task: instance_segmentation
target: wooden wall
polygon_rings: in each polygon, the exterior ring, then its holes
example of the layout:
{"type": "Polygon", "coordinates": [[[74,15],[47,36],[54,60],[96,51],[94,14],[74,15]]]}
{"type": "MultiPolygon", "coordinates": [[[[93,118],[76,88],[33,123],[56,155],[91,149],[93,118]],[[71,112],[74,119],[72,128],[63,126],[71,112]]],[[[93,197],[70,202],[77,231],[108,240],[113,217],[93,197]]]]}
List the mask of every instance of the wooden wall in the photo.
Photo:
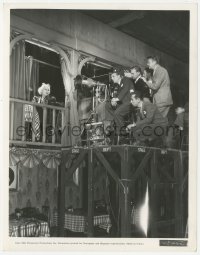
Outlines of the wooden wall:
{"type": "MultiPolygon", "coordinates": [[[[9,214],[14,213],[16,208],[33,207],[38,208],[41,212],[42,206],[50,206],[50,212],[51,218],[52,220],[53,213],[57,208],[57,198],[58,194],[57,177],[57,169],[50,169],[46,168],[43,164],[41,164],[33,168],[27,168],[18,163],[18,187],[16,191],[9,191],[9,214]]],[[[66,181],[65,196],[65,207],[81,208],[84,206],[82,197],[83,191],[83,178],[87,178],[82,167],[79,167],[79,183],[77,186],[74,182],[72,177],[66,181]]],[[[94,170],[94,199],[97,200],[105,198],[105,185],[106,179],[105,170],[104,172],[98,163],[94,170]]]]}
{"type": "Polygon", "coordinates": [[[34,37],[47,42],[55,42],[64,47],[67,46],[71,47],[114,63],[126,66],[131,66],[134,64],[139,64],[143,69],[146,64],[146,57],[150,55],[157,55],[160,59],[161,64],[168,69],[171,80],[171,85],[174,99],[176,100],[180,95],[180,93],[187,94],[188,86],[188,74],[189,72],[187,63],[184,63],[156,49],[151,47],[147,44],[140,41],[106,25],[90,17],[80,13],[78,11],[66,10],[11,10],[11,27],[33,34],[34,37]]]}
{"type": "MultiPolygon", "coordinates": [[[[41,212],[42,206],[50,206],[50,215],[52,220],[53,213],[57,208],[58,198],[57,173],[57,169],[50,169],[41,164],[36,167],[32,168],[27,168],[18,163],[18,187],[16,191],[10,190],[9,195],[9,214],[14,213],[16,208],[33,207],[38,208],[41,212]]],[[[80,170],[80,181],[78,186],[74,183],[72,178],[66,180],[65,201],[66,207],[72,206],[74,208],[82,208],[82,196],[81,198],[82,190],[82,186],[81,179],[82,173],[80,170]]],[[[97,197],[101,196],[98,191],[97,197]]]]}
{"type": "Polygon", "coordinates": [[[9,191],[9,212],[10,214],[14,212],[16,208],[33,207],[37,207],[41,212],[42,206],[49,206],[51,215],[52,217],[53,212],[57,207],[57,194],[58,190],[57,183],[57,169],[50,169],[46,168],[42,163],[36,167],[32,168],[27,168],[18,163],[18,187],[17,191],[9,191]]]}

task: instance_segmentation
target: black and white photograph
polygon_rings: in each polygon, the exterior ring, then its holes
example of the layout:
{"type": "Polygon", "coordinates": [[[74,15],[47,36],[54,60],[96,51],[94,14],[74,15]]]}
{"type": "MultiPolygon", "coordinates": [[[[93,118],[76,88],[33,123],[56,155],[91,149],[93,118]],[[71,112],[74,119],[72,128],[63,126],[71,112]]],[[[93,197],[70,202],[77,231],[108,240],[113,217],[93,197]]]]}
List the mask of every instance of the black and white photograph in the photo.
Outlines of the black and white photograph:
{"type": "MultiPolygon", "coordinates": [[[[191,156],[190,151],[192,147],[189,132],[196,129],[191,126],[191,96],[197,87],[197,83],[190,84],[191,48],[191,10],[186,8],[174,9],[165,8],[161,9],[133,8],[112,9],[100,8],[50,8],[44,8],[10,8],[9,13],[10,30],[9,61],[9,181],[9,224],[8,237],[13,238],[35,237],[50,240],[61,238],[66,241],[74,238],[79,241],[88,240],[124,240],[145,242],[146,239],[156,239],[160,247],[179,246],[187,248],[189,239],[195,232],[191,228],[190,201],[189,197],[191,181],[195,182],[189,171],[191,156]]],[[[190,170],[195,174],[196,168],[194,159],[194,168],[190,170]]]]}

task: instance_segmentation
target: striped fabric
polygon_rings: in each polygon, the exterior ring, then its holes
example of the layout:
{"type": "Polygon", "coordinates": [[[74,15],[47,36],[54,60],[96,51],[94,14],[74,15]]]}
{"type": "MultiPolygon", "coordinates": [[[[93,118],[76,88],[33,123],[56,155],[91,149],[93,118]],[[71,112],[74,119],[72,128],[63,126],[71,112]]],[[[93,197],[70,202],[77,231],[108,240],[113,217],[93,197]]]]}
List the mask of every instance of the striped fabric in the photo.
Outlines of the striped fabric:
{"type": "Polygon", "coordinates": [[[27,219],[23,218],[25,219],[15,220],[10,220],[9,225],[9,236],[14,237],[49,237],[50,235],[49,227],[47,222],[39,220],[31,219],[27,219]]]}
{"type": "MultiPolygon", "coordinates": [[[[35,134],[36,140],[39,141],[41,136],[40,124],[42,121],[42,119],[41,121],[38,113],[36,108],[35,110],[34,119],[33,123],[33,127],[35,134]]],[[[34,96],[32,100],[33,103],[44,104],[48,104],[48,100],[44,99],[43,100],[41,96],[37,97],[39,96],[34,96]]]]}
{"type": "MultiPolygon", "coordinates": [[[[78,215],[67,213],[65,213],[64,228],[70,230],[74,232],[87,232],[87,217],[82,215],[78,215]]],[[[106,230],[108,233],[111,227],[111,223],[109,215],[97,215],[99,216],[94,216],[94,225],[106,230]]],[[[55,226],[59,225],[58,224],[58,215],[56,211],[53,216],[53,221],[52,225],[55,226]]]]}
{"type": "Polygon", "coordinates": [[[40,120],[39,115],[37,111],[35,111],[34,122],[33,127],[35,134],[36,140],[39,141],[40,139],[41,134],[40,129],[40,120]]]}
{"type": "MultiPolygon", "coordinates": [[[[40,119],[39,115],[37,111],[37,109],[35,109],[35,112],[33,106],[28,104],[24,104],[24,116],[25,122],[30,122],[34,123],[32,125],[33,130],[35,135],[36,141],[39,141],[41,136],[40,125],[40,119]]],[[[35,96],[32,101],[32,102],[37,103],[39,102],[35,100],[36,97],[35,96]]]]}
{"type": "Polygon", "coordinates": [[[97,215],[99,216],[94,216],[94,226],[98,226],[98,227],[106,230],[108,234],[110,230],[110,229],[112,225],[111,226],[111,221],[109,215],[97,215]]]}

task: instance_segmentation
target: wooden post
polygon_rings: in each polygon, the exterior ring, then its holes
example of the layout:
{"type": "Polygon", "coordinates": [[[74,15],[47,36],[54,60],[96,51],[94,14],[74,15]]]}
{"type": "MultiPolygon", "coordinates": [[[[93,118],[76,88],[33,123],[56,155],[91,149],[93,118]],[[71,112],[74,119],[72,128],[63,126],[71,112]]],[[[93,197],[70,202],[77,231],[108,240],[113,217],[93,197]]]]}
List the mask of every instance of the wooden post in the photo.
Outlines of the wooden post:
{"type": "Polygon", "coordinates": [[[43,134],[42,141],[44,144],[46,141],[46,131],[47,117],[47,108],[45,107],[43,107],[43,132],[42,136],[43,134]]]}
{"type": "MultiPolygon", "coordinates": [[[[73,107],[71,104],[71,109],[69,113],[70,113],[68,117],[68,118],[71,118],[70,115],[77,114],[77,116],[74,116],[77,122],[78,127],[80,125],[79,118],[77,102],[77,91],[74,87],[74,78],[77,76],[78,72],[79,58],[80,54],[79,52],[75,50],[71,50],[70,53],[70,59],[72,75],[71,78],[71,82],[73,90],[73,99],[74,97],[73,107]],[[72,111],[72,107],[75,108],[75,111],[72,111]]],[[[81,141],[79,136],[74,136],[71,131],[72,131],[73,127],[72,123],[71,122],[69,126],[70,130],[70,145],[74,146],[76,144],[81,141]]],[[[70,119],[69,120],[70,123],[70,119]]]]}
{"type": "Polygon", "coordinates": [[[52,143],[55,144],[55,137],[56,139],[55,133],[56,129],[55,131],[55,123],[56,115],[56,111],[54,108],[53,111],[52,116],[53,114],[52,119],[52,124],[53,130],[52,139],[52,143]]]}
{"type": "MultiPolygon", "coordinates": [[[[23,103],[23,107],[22,105],[23,108],[22,117],[22,127],[25,128],[25,106],[23,103]]],[[[27,133],[25,130],[25,134],[22,135],[22,141],[25,141],[26,139],[26,134],[27,136],[26,132],[27,133]]]]}
{"type": "Polygon", "coordinates": [[[151,211],[150,218],[150,227],[149,225],[150,237],[152,238],[156,238],[158,233],[157,232],[157,208],[158,195],[157,186],[158,181],[157,164],[157,152],[155,149],[153,152],[153,156],[151,162],[151,180],[152,184],[151,186],[150,203],[150,213],[151,211]]]}
{"type": "Polygon", "coordinates": [[[62,134],[61,139],[61,144],[66,146],[67,144],[66,136],[67,138],[66,132],[68,132],[66,124],[66,116],[65,112],[66,114],[66,109],[64,109],[63,111],[62,109],[61,116],[62,114],[61,121],[61,130],[62,134]]]}
{"type": "Polygon", "coordinates": [[[88,231],[87,233],[88,237],[93,237],[94,233],[94,203],[93,199],[94,197],[94,193],[93,186],[94,188],[93,179],[93,150],[91,147],[88,152],[88,231]]]}
{"type": "Polygon", "coordinates": [[[129,147],[124,147],[122,153],[124,154],[121,154],[121,181],[123,182],[124,188],[120,190],[120,198],[121,218],[121,237],[131,237],[131,206],[129,196],[129,182],[130,184],[129,175],[130,168],[129,155],[129,147]]]}
{"type": "Polygon", "coordinates": [[[98,159],[108,172],[118,185],[120,185],[120,188],[122,188],[121,186],[122,184],[118,176],[112,168],[109,163],[101,152],[96,148],[95,149],[95,154],[98,159]]]}
{"type": "Polygon", "coordinates": [[[68,168],[66,173],[65,176],[66,180],[70,178],[77,168],[83,161],[87,152],[87,150],[82,150],[81,152],[74,162],[74,163],[69,169],[68,168]]]}
{"type": "Polygon", "coordinates": [[[65,174],[66,168],[65,170],[66,156],[67,158],[66,152],[62,152],[61,161],[61,163],[59,167],[59,174],[58,197],[58,231],[59,237],[64,237],[64,227],[65,209],[65,174]]]}
{"type": "Polygon", "coordinates": [[[177,185],[175,185],[175,237],[178,238],[184,237],[183,228],[183,208],[182,189],[183,172],[182,157],[182,153],[181,151],[177,151],[174,155],[174,161],[175,159],[174,166],[174,174],[177,185]]]}
{"type": "Polygon", "coordinates": [[[32,129],[31,127],[32,133],[32,142],[35,142],[35,131],[36,133],[35,126],[35,119],[36,109],[34,105],[33,106],[33,112],[32,125],[32,129]]]}

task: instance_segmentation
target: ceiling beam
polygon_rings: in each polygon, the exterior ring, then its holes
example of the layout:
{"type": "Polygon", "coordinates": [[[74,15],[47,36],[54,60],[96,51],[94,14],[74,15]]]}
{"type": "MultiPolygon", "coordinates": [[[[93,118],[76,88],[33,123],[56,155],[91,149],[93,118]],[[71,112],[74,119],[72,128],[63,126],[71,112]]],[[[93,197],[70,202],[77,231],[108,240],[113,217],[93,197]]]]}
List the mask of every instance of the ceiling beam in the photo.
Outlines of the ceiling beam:
{"type": "Polygon", "coordinates": [[[159,41],[159,35],[153,35],[155,39],[155,41],[150,41],[146,38],[144,38],[144,36],[139,34],[132,30],[133,31],[123,29],[121,31],[133,37],[134,38],[139,40],[158,50],[174,57],[179,60],[183,62],[188,63],[188,50],[186,49],[182,49],[179,47],[173,47],[171,46],[166,48],[166,41],[165,44],[161,43],[157,44],[156,41],[159,41]]]}
{"type": "Polygon", "coordinates": [[[109,23],[107,24],[115,28],[119,27],[120,26],[124,25],[133,21],[137,19],[142,19],[144,17],[145,13],[144,11],[132,11],[132,12],[120,18],[109,23]]]}

